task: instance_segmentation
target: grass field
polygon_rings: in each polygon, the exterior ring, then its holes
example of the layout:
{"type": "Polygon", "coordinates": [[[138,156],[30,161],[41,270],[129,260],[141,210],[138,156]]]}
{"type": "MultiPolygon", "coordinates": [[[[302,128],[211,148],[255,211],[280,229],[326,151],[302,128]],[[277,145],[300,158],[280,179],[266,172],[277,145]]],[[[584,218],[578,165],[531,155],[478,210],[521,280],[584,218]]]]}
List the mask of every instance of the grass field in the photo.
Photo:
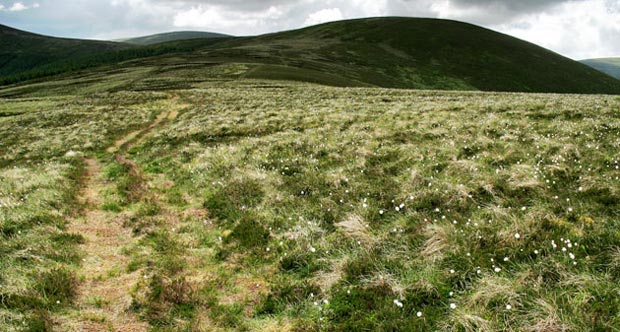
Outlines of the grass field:
{"type": "Polygon", "coordinates": [[[122,71],[101,80],[94,74],[69,81],[50,82],[4,90],[0,106],[0,331],[78,331],[87,327],[103,331],[132,326],[137,331],[456,331],[620,331],[620,168],[620,98],[612,96],[552,95],[422,91],[358,88],[336,88],[292,82],[217,79],[247,72],[248,65],[209,68],[212,80],[174,82],[165,72],[127,81],[122,71]],[[185,85],[156,92],[162,82],[185,85]],[[126,290],[127,294],[107,295],[112,288],[126,290]],[[96,221],[101,228],[94,230],[83,227],[96,221]]]}

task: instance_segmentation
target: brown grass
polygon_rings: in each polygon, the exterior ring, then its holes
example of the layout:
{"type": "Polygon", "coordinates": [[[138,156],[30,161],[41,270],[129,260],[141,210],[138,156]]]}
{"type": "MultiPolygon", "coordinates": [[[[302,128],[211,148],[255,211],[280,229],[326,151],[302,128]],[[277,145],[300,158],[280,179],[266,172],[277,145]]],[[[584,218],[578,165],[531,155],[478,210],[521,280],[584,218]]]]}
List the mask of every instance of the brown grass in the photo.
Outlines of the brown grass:
{"type": "Polygon", "coordinates": [[[362,218],[358,215],[349,215],[346,219],[336,224],[337,227],[347,236],[363,242],[366,244],[369,244],[373,238],[370,234],[367,227],[364,223],[362,218]]]}

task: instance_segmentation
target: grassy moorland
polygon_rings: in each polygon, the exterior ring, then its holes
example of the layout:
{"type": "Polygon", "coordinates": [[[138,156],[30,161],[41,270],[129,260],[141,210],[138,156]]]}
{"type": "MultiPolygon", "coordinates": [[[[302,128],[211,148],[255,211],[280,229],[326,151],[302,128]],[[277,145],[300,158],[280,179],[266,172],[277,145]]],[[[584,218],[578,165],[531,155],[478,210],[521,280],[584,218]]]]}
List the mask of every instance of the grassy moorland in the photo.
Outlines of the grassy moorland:
{"type": "Polygon", "coordinates": [[[174,331],[613,331],[620,329],[620,216],[620,99],[610,96],[419,91],[366,88],[333,88],[301,83],[232,79],[251,69],[250,65],[213,66],[199,71],[179,67],[174,74],[145,65],[132,71],[95,72],[61,80],[5,89],[0,104],[0,326],[3,331],[77,331],[86,326],[113,331],[127,322],[119,322],[119,311],[142,323],[135,330],[174,331]],[[124,228],[131,234],[113,255],[103,256],[111,243],[94,243],[88,230],[77,232],[95,216],[105,225],[124,228]],[[114,285],[129,290],[129,303],[89,291],[88,285],[114,285]],[[92,257],[108,257],[123,264],[94,266],[92,257]],[[85,194],[98,198],[95,203],[83,199],[85,194]]]}

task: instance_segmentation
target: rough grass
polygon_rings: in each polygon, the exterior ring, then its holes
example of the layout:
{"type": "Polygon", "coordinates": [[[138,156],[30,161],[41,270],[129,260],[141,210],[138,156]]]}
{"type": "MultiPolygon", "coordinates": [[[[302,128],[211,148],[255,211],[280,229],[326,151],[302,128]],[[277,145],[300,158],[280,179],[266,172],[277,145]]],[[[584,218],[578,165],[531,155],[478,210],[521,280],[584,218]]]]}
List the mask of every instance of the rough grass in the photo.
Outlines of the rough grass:
{"type": "MultiPolygon", "coordinates": [[[[127,225],[143,236],[135,248],[127,248],[131,269],[145,271],[134,295],[134,311],[156,331],[507,331],[612,331],[619,328],[620,235],[618,197],[620,170],[620,100],[612,96],[595,96],[397,91],[381,89],[343,89],[282,82],[239,81],[213,84],[204,89],[179,90],[169,94],[188,106],[174,119],[132,147],[128,154],[139,170],[142,195],[127,199],[133,191],[131,171],[107,155],[107,180],[115,183],[114,191],[107,194],[110,208],[119,210],[127,225]]],[[[92,120],[74,123],[76,138],[60,129],[64,117],[38,122],[30,112],[0,119],[3,137],[11,138],[2,173],[2,294],[14,294],[11,301],[3,301],[0,322],[8,330],[21,330],[24,323],[43,328],[62,306],[71,306],[71,290],[52,286],[62,280],[71,280],[71,271],[77,268],[75,244],[80,237],[62,234],[63,211],[48,217],[49,206],[66,206],[79,179],[79,158],[66,157],[67,142],[102,135],[109,144],[115,141],[112,132],[128,132],[151,118],[162,96],[129,92],[135,103],[123,105],[127,92],[91,96],[93,105],[111,104],[104,111],[89,113],[92,120]],[[49,135],[47,147],[34,149],[34,139],[17,140],[18,132],[33,138],[39,130],[49,135]],[[55,242],[62,243],[62,257],[52,255],[55,242]]],[[[73,108],[65,103],[46,106],[49,118],[73,108]]],[[[30,101],[11,99],[15,108],[31,108],[30,101]]],[[[105,155],[104,144],[80,151],[105,155]]]]}
{"type": "MultiPolygon", "coordinates": [[[[422,92],[358,89],[336,89],[290,85],[279,88],[210,89],[182,93],[182,98],[195,106],[139,149],[138,162],[165,175],[175,183],[170,192],[186,195],[180,210],[192,206],[208,210],[202,226],[176,232],[180,238],[194,238],[191,255],[202,261],[212,281],[225,289],[237,273],[249,273],[264,280],[269,290],[258,303],[248,297],[225,302],[231,291],[210,287],[209,296],[221,299],[209,315],[210,323],[221,329],[252,330],[266,321],[276,321],[298,330],[434,330],[441,331],[510,330],[565,330],[579,327],[601,331],[617,328],[620,306],[612,295],[620,289],[613,282],[617,264],[617,209],[619,122],[618,100],[614,97],[422,92]],[[318,278],[330,278],[328,288],[318,278]]],[[[185,318],[187,326],[194,326],[204,313],[194,310],[196,316],[185,318]]],[[[183,273],[189,275],[204,274],[201,269],[188,267],[183,273]]]]}
{"type": "Polygon", "coordinates": [[[85,239],[79,234],[68,233],[65,228],[68,217],[79,212],[76,196],[81,184],[84,170],[83,155],[102,153],[102,149],[118,135],[148,121],[151,112],[141,104],[158,97],[147,95],[127,95],[108,98],[75,98],[71,97],[18,99],[4,100],[0,103],[3,111],[11,115],[0,118],[0,258],[0,331],[48,331],[52,329],[53,316],[72,305],[78,283],[76,271],[82,256],[77,248],[85,239]]]}

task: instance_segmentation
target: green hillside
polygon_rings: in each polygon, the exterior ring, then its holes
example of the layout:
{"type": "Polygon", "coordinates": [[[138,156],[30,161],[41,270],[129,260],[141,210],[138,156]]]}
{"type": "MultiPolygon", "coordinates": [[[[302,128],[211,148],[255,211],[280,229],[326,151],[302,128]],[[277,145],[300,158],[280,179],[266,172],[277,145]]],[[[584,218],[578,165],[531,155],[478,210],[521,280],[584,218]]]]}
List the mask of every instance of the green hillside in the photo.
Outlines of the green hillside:
{"type": "Polygon", "coordinates": [[[105,52],[115,51],[129,48],[132,46],[114,42],[58,38],[44,36],[23,31],[0,25],[0,77],[21,73],[37,68],[50,65],[60,61],[66,61],[70,59],[78,60],[84,57],[105,52]]]}
{"type": "Polygon", "coordinates": [[[598,59],[590,59],[579,61],[589,66],[609,75],[615,78],[620,78],[620,58],[602,58],[598,59]]]}
{"type": "Polygon", "coordinates": [[[120,42],[128,43],[128,44],[144,46],[173,41],[194,39],[211,38],[222,38],[231,37],[228,35],[208,32],[194,31],[180,31],[176,32],[173,32],[157,34],[147,36],[132,38],[117,40],[120,42]]]}
{"type": "Polygon", "coordinates": [[[233,41],[216,45],[217,49],[207,54],[211,56],[240,57],[247,61],[273,63],[294,68],[307,69],[333,74],[352,80],[383,87],[439,89],[460,89],[508,91],[565,92],[590,93],[594,92],[615,93],[620,92],[620,83],[584,65],[532,44],[506,35],[465,23],[444,20],[409,18],[375,18],[329,23],[304,29],[233,41]]]}
{"type": "MultiPolygon", "coordinates": [[[[301,81],[338,86],[368,86],[392,88],[526,92],[593,93],[620,94],[620,82],[587,66],[530,43],[474,25],[448,20],[391,17],[353,20],[329,23],[302,29],[251,37],[185,40],[98,54],[95,61],[90,57],[87,62],[74,61],[66,69],[82,69],[95,66],[116,64],[115,69],[139,66],[157,67],[181,81],[187,81],[187,75],[219,65],[243,65],[245,70],[234,72],[233,78],[247,78],[301,81]]],[[[202,76],[191,80],[206,80],[214,78],[202,76]]]]}

